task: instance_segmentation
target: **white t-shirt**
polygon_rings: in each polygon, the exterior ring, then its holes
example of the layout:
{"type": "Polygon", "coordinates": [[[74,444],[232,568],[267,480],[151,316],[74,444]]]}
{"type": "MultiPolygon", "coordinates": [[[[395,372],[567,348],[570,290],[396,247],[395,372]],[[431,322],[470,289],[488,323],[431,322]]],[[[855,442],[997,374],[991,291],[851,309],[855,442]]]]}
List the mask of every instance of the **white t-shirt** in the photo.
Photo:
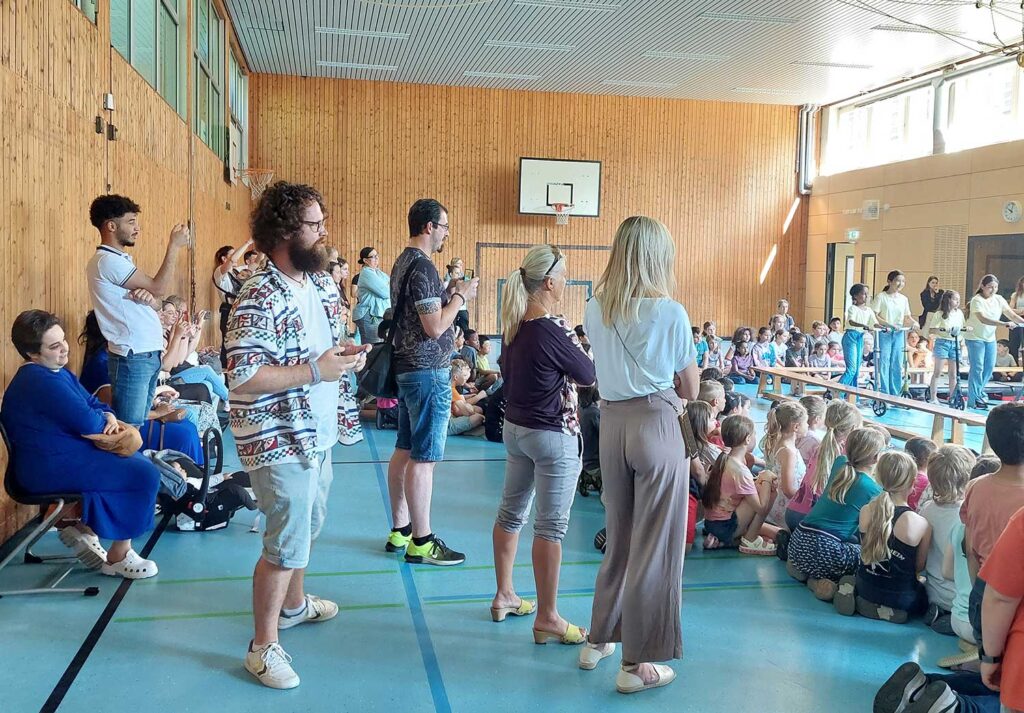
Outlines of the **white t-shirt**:
{"type": "Polygon", "coordinates": [[[125,357],[130,351],[136,354],[164,350],[163,332],[156,311],[149,306],[140,304],[129,298],[130,290],[123,286],[137,270],[130,255],[105,245],[100,245],[87,265],[86,273],[93,306],[101,332],[108,341],[108,349],[115,354],[125,357]]]}
{"type": "Polygon", "coordinates": [[[877,322],[874,311],[869,307],[865,305],[856,305],[851,303],[847,308],[845,314],[845,321],[846,331],[864,332],[864,328],[852,326],[852,322],[855,321],[860,324],[871,326],[875,325],[877,322]]]}
{"type": "Polygon", "coordinates": [[[827,335],[829,342],[836,342],[841,344],[843,336],[841,332],[830,331],[827,335]]]}
{"type": "MultiPolygon", "coordinates": [[[[305,285],[301,287],[293,282],[288,283],[296,301],[296,307],[307,335],[310,357],[314,361],[327,350],[335,346],[328,318],[318,292],[310,279],[306,276],[305,285]]],[[[337,382],[322,382],[310,387],[310,407],[317,426],[317,452],[329,451],[338,440],[338,422],[339,386],[337,382]]],[[[347,372],[341,378],[349,378],[347,372]]]]}
{"type": "Polygon", "coordinates": [[[953,339],[948,330],[955,329],[963,329],[965,325],[965,320],[963,312],[959,309],[950,311],[949,317],[944,318],[941,311],[930,313],[925,326],[926,332],[933,328],[940,329],[944,329],[948,332],[941,332],[931,335],[938,339],[953,339]]]}
{"type": "Polygon", "coordinates": [[[587,303],[583,323],[591,344],[601,397],[610,401],[622,401],[673,388],[674,375],[695,361],[696,352],[693,341],[690,321],[684,306],[668,298],[645,298],[640,300],[639,323],[616,324],[617,330],[604,324],[599,299],[593,298],[587,303]]]}
{"type": "Polygon", "coordinates": [[[1002,296],[994,293],[990,298],[984,298],[978,294],[974,295],[970,301],[970,316],[967,324],[973,328],[973,332],[965,333],[964,339],[991,342],[995,341],[997,327],[984,324],[977,318],[979,314],[991,320],[998,321],[1002,319],[1004,311],[1010,307],[1002,296]]]}
{"type": "Polygon", "coordinates": [[[901,328],[904,324],[904,318],[912,318],[909,302],[906,296],[900,293],[891,294],[881,290],[872,300],[871,307],[876,314],[880,316],[886,322],[901,328]]]}

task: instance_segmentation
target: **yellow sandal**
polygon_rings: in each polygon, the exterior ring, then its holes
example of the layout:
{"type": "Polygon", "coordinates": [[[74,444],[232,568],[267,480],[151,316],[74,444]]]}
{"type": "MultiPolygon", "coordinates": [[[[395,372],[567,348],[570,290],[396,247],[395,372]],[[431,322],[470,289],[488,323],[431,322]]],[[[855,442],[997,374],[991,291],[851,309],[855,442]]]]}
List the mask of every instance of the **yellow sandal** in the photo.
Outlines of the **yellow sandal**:
{"type": "Polygon", "coordinates": [[[503,622],[507,616],[527,616],[535,613],[535,603],[521,598],[520,606],[514,607],[502,607],[496,608],[492,607],[490,610],[493,622],[503,622]]]}
{"type": "Polygon", "coordinates": [[[587,637],[587,629],[569,623],[564,634],[560,634],[553,632],[533,629],[535,643],[539,645],[545,645],[548,641],[553,639],[564,645],[578,645],[584,643],[587,637]]]}

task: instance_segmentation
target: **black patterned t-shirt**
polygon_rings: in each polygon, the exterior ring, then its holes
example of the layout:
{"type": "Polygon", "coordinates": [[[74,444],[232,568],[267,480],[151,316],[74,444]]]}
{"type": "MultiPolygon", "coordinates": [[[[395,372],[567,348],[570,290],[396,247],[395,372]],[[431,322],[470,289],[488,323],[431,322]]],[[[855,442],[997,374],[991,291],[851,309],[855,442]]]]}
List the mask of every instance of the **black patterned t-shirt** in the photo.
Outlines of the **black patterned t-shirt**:
{"type": "Polygon", "coordinates": [[[396,373],[426,370],[448,369],[454,346],[454,332],[450,325],[438,339],[426,335],[419,315],[439,312],[450,299],[442,286],[435,266],[426,254],[417,248],[407,247],[394,263],[391,274],[391,303],[397,307],[401,301],[401,312],[394,315],[394,322],[397,328],[393,366],[396,373]],[[400,295],[406,274],[411,269],[404,297],[400,295]]]}

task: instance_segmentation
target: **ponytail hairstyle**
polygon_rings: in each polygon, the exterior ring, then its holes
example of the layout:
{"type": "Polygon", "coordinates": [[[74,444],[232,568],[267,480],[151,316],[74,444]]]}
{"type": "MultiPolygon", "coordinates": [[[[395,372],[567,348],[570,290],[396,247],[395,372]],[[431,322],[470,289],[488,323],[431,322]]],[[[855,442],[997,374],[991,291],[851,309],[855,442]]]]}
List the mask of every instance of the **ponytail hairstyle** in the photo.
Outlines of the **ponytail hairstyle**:
{"type": "MultiPolygon", "coordinates": [[[[845,498],[851,488],[856,481],[858,472],[863,471],[874,464],[885,447],[884,437],[878,430],[870,428],[858,428],[850,434],[846,444],[846,453],[847,459],[842,468],[833,479],[828,490],[828,497],[840,505],[845,505],[845,498]]],[[[910,462],[913,472],[912,476],[916,478],[916,467],[909,455],[904,454],[910,462]]]]}
{"type": "Polygon", "coordinates": [[[993,274],[987,274],[982,277],[979,283],[979,286],[976,292],[976,295],[980,295],[983,288],[993,283],[998,284],[998,278],[993,274]]]}
{"type": "Polygon", "coordinates": [[[704,487],[702,502],[706,508],[713,508],[717,506],[721,496],[721,484],[724,474],[729,450],[742,444],[755,433],[754,421],[744,416],[734,415],[726,418],[721,425],[721,436],[726,448],[711,467],[708,480],[704,487]]]}
{"type": "Polygon", "coordinates": [[[946,290],[941,295],[939,308],[942,314],[943,319],[948,319],[952,310],[952,301],[954,297],[959,298],[960,296],[958,292],[954,290],[946,290]]]}
{"type": "Polygon", "coordinates": [[[876,474],[883,491],[864,506],[863,512],[866,517],[865,527],[861,534],[861,561],[868,566],[888,561],[892,555],[889,542],[893,529],[893,519],[895,512],[893,496],[902,493],[908,493],[913,486],[918,471],[914,459],[904,452],[890,451],[879,457],[876,474]]]}
{"type": "Polygon", "coordinates": [[[774,459],[774,454],[782,440],[783,433],[791,428],[801,420],[807,418],[807,410],[797,401],[791,401],[780,404],[769,411],[767,422],[767,432],[761,443],[761,449],[766,459],[774,459]]]}
{"type": "Polygon", "coordinates": [[[890,287],[892,287],[892,283],[899,277],[904,275],[903,271],[897,270],[891,270],[887,275],[887,285],[885,289],[886,292],[892,294],[894,293],[894,291],[890,292],[890,287]]]}
{"type": "Polygon", "coordinates": [[[546,279],[565,270],[565,257],[554,245],[539,245],[530,249],[519,267],[508,276],[502,295],[501,306],[501,322],[504,345],[512,344],[527,310],[529,297],[537,293],[543,286],[546,279]]]}
{"type": "Polygon", "coordinates": [[[854,406],[844,400],[832,400],[825,410],[824,423],[826,430],[818,449],[813,481],[813,493],[817,495],[822,493],[830,475],[835,461],[843,451],[843,445],[851,432],[861,426],[863,421],[861,414],[854,406]]]}

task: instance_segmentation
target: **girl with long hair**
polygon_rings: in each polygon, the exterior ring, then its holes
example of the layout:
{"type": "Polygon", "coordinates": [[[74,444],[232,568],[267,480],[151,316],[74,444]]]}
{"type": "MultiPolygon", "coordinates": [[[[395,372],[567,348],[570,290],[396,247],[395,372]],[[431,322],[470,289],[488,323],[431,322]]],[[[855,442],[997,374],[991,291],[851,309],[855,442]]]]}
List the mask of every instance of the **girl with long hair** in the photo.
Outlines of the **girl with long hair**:
{"type": "Polygon", "coordinates": [[[780,404],[769,412],[766,433],[760,444],[765,461],[765,468],[778,475],[779,481],[778,493],[766,519],[769,524],[782,528],[786,526],[785,517],[788,504],[796,495],[808,470],[797,447],[798,442],[808,431],[808,412],[797,400],[780,404]]]}
{"type": "MultiPolygon", "coordinates": [[[[1018,280],[1014,291],[1009,298],[1008,303],[1011,309],[1019,316],[1024,318],[1024,276],[1021,276],[1018,280]]],[[[1010,353],[1017,361],[1018,365],[1024,364],[1024,360],[1022,360],[1022,347],[1024,347],[1024,330],[1020,329],[1011,330],[1009,337],[1010,343],[1010,353]]]]}
{"type": "Polygon", "coordinates": [[[942,293],[939,309],[931,314],[925,328],[928,334],[934,335],[935,344],[933,352],[934,365],[929,388],[929,403],[937,404],[937,383],[944,364],[946,365],[950,395],[959,387],[959,365],[956,359],[956,341],[960,339],[960,333],[965,330],[965,317],[960,308],[960,294],[952,289],[942,293]]]}
{"type": "Polygon", "coordinates": [[[920,299],[922,307],[922,312],[918,319],[919,324],[921,328],[925,328],[930,314],[938,310],[943,291],[939,286],[939,278],[933,275],[928,277],[925,288],[920,294],[920,299]]]}
{"type": "Polygon", "coordinates": [[[880,363],[875,365],[878,370],[878,388],[883,394],[898,395],[902,392],[903,378],[902,367],[904,352],[906,345],[904,329],[916,325],[911,313],[909,302],[902,292],[905,285],[905,276],[900,270],[893,270],[888,273],[886,287],[874,297],[871,306],[877,322],[884,329],[878,334],[880,357],[880,363]]]}
{"type": "Polygon", "coordinates": [[[985,387],[992,376],[996,355],[996,327],[1006,327],[1015,332],[1024,324],[1024,318],[1016,313],[998,292],[999,282],[995,275],[989,274],[980,279],[978,290],[969,303],[969,318],[967,323],[971,330],[965,337],[969,355],[970,367],[968,383],[969,398],[968,405],[973,408],[986,411],[989,406],[985,396],[985,387]]]}

